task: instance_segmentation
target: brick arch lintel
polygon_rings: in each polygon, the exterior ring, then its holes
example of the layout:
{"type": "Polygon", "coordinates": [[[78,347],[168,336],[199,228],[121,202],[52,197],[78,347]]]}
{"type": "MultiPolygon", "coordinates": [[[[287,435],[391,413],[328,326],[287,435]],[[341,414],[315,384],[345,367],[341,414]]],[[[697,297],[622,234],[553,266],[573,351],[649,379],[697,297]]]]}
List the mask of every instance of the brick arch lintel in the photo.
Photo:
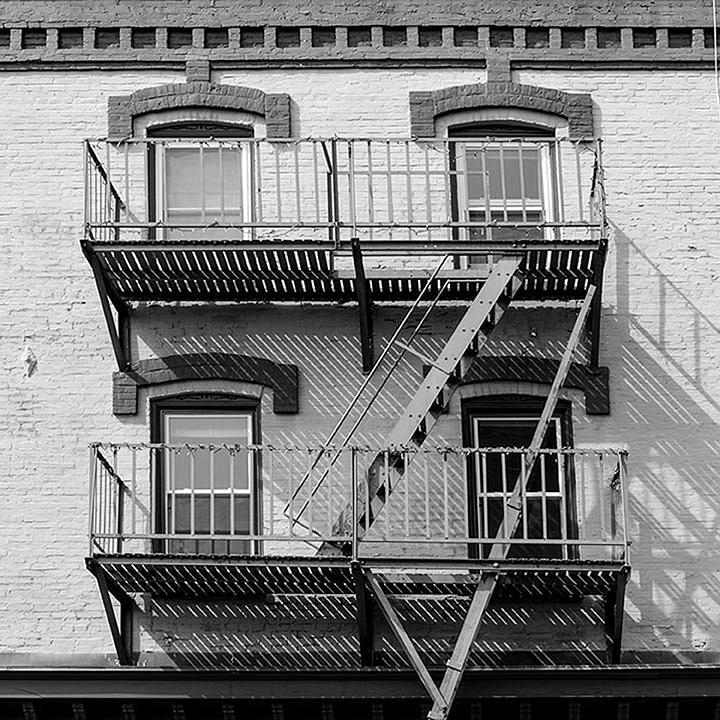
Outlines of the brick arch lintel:
{"type": "MultiPolygon", "coordinates": [[[[551,385],[559,367],[559,359],[524,356],[481,356],[475,360],[462,381],[462,385],[474,383],[498,381],[522,382],[546,385],[551,385]]],[[[602,366],[594,368],[580,363],[572,363],[563,387],[582,390],[585,396],[585,407],[588,415],[610,415],[609,380],[609,369],[602,366]]]]}
{"type": "Polygon", "coordinates": [[[133,363],[129,371],[113,373],[113,414],[118,415],[135,415],[138,410],[138,388],[188,380],[227,380],[253,383],[273,388],[273,409],[276,414],[298,413],[298,389],[299,371],[296,365],[276,362],[272,360],[253,356],[224,353],[188,353],[137,361],[133,363]]]}
{"type": "Polygon", "coordinates": [[[434,137],[436,133],[435,122],[437,117],[457,111],[496,107],[517,108],[537,111],[561,117],[568,121],[570,140],[588,140],[594,138],[593,108],[591,95],[583,93],[569,93],[559,90],[510,82],[489,81],[489,82],[448,87],[439,90],[410,92],[410,108],[411,134],[415,137],[434,137]]]}
{"type": "Polygon", "coordinates": [[[151,112],[184,108],[235,110],[254,114],[264,118],[267,138],[291,138],[291,104],[289,95],[280,93],[267,93],[255,88],[198,81],[184,83],[168,84],[140,89],[126,96],[112,96],[108,98],[108,136],[111,141],[133,136],[133,122],[135,118],[151,112]]]}

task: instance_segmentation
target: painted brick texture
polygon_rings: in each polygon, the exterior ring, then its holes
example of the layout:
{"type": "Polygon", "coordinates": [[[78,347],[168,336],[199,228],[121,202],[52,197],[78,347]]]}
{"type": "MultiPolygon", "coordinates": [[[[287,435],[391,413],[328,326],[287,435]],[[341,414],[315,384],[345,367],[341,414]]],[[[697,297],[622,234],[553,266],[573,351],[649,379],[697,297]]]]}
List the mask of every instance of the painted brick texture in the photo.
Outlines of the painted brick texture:
{"type": "MultiPolygon", "coordinates": [[[[612,238],[606,280],[601,362],[610,368],[612,415],[593,418],[585,413],[582,392],[570,389],[564,395],[573,402],[575,442],[579,447],[628,445],[634,573],[628,591],[625,648],[630,659],[651,651],[706,659],[720,653],[720,567],[716,561],[719,508],[715,493],[720,415],[715,397],[720,382],[716,287],[720,271],[720,181],[715,170],[720,153],[710,71],[526,71],[514,72],[513,82],[592,96],[597,109],[596,130],[603,137],[612,238]]],[[[140,390],[138,415],[116,418],[110,411],[114,391],[124,396],[130,388],[112,384],[113,358],[90,273],[77,243],[82,229],[83,181],[80,139],[106,133],[108,97],[127,96],[143,88],[184,83],[181,71],[32,72],[0,74],[4,104],[0,159],[4,168],[0,279],[0,462],[1,654],[26,664],[63,663],[69,654],[84,663],[112,663],[111,643],[93,579],[82,565],[87,549],[87,443],[93,440],[148,441],[147,389],[140,390]],[[28,349],[37,357],[37,368],[26,376],[28,349]]],[[[247,387],[262,397],[263,439],[268,442],[303,444],[322,440],[361,382],[355,311],[350,307],[254,307],[144,308],[132,319],[134,360],[201,351],[241,353],[299,366],[299,414],[275,416],[271,389],[247,387]]],[[[484,72],[466,68],[346,70],[229,70],[212,74],[214,83],[258,88],[272,96],[291,96],[298,109],[296,135],[405,137],[410,131],[409,93],[430,93],[449,86],[485,82],[484,72]]],[[[486,350],[493,355],[521,354],[557,358],[572,316],[555,308],[511,309],[486,350]]],[[[218,642],[232,656],[268,645],[279,648],[288,633],[330,648],[339,628],[317,621],[306,607],[293,624],[279,609],[263,605],[264,619],[250,621],[251,605],[231,609],[247,626],[218,642]]],[[[216,628],[211,619],[190,622],[157,607],[140,618],[140,644],[160,664],[189,657],[216,628]]],[[[602,649],[598,623],[556,636],[563,608],[544,608],[550,619],[537,621],[535,644],[557,636],[556,648],[602,649]]],[[[421,372],[420,362],[407,363],[384,404],[373,413],[368,439],[382,438],[421,372]]],[[[440,312],[421,339],[424,351],[437,350],[458,315],[454,310],[440,312]]],[[[434,441],[458,443],[460,395],[438,425],[434,441]]],[[[524,629],[506,626],[501,614],[492,615],[488,643],[496,637],[522,646],[524,629]]],[[[381,306],[376,319],[378,347],[392,334],[400,312],[381,306]]],[[[203,390],[228,388],[226,381],[206,381],[203,390]]]]}

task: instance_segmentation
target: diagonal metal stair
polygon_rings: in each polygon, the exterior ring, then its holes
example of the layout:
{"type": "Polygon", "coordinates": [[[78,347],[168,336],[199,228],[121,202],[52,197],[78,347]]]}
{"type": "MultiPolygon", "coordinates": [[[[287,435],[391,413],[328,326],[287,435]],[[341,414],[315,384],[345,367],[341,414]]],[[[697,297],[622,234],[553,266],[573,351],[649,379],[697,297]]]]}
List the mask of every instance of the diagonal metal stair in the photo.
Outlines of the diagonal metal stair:
{"type": "MultiPolygon", "coordinates": [[[[429,369],[420,385],[396,423],[385,444],[390,448],[390,453],[379,453],[368,466],[365,496],[366,507],[358,513],[355,523],[356,537],[362,537],[383,508],[389,495],[406,471],[408,455],[403,449],[422,446],[438,418],[446,412],[450,399],[465,377],[475,356],[482,347],[512,301],[524,280],[521,256],[503,256],[496,261],[482,287],[439,354],[434,360],[424,357],[409,347],[403,346],[405,350],[421,358],[429,369]]],[[[343,509],[334,525],[333,535],[346,534],[353,526],[352,508],[349,504],[343,509]]],[[[338,552],[335,546],[325,543],[318,550],[319,554],[338,552]]]]}

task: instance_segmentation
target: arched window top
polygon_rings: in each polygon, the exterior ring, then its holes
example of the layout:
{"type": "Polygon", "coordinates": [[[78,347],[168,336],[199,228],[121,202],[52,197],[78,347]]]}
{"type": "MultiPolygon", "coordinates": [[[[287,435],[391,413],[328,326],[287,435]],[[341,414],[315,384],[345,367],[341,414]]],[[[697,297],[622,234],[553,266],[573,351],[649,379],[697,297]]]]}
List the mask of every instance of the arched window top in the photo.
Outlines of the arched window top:
{"type": "Polygon", "coordinates": [[[150,114],[169,117],[169,121],[194,122],[198,113],[205,115],[212,113],[224,115],[236,113],[240,115],[242,124],[248,116],[265,122],[267,138],[291,138],[290,96],[286,94],[270,94],[258,89],[241,86],[217,84],[206,82],[189,82],[178,84],[162,85],[138,90],[126,96],[113,96],[108,99],[108,137],[112,140],[118,140],[138,134],[135,122],[150,114]]]}
{"type": "Polygon", "coordinates": [[[506,138],[531,138],[546,139],[555,137],[555,128],[544,125],[509,120],[504,122],[500,121],[491,120],[487,121],[471,121],[449,125],[447,129],[449,138],[478,138],[483,137],[506,138]]]}
{"type": "Polygon", "coordinates": [[[575,94],[553,89],[505,82],[490,82],[460,86],[455,86],[432,91],[410,92],[410,106],[411,132],[414,137],[437,137],[437,124],[440,120],[446,125],[466,123],[466,119],[453,122],[452,116],[466,117],[467,112],[492,111],[498,121],[516,122],[520,114],[531,113],[537,116],[545,116],[547,120],[538,124],[557,127],[563,124],[567,125],[570,139],[577,140],[591,139],[594,135],[592,101],[590,94],[575,94]]]}
{"type": "Polygon", "coordinates": [[[146,131],[148,137],[165,138],[244,138],[253,136],[253,128],[249,125],[224,122],[196,120],[198,121],[183,121],[157,124],[149,126],[146,131]]]}

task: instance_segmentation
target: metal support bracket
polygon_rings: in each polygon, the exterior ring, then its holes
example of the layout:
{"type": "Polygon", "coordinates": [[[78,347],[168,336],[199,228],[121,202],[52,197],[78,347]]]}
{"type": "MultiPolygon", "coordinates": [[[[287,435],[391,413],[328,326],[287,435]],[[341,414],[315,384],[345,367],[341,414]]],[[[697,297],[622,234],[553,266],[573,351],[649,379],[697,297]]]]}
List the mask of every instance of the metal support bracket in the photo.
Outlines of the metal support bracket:
{"type": "Polygon", "coordinates": [[[371,597],[368,592],[363,571],[359,563],[355,562],[351,564],[356,598],[356,613],[361,665],[367,667],[374,665],[374,628],[371,597]]]}
{"type": "Polygon", "coordinates": [[[624,568],[618,575],[614,584],[609,593],[605,603],[605,630],[608,658],[608,663],[617,664],[621,661],[625,590],[629,574],[629,568],[624,568]]]}
{"type": "Polygon", "coordinates": [[[369,283],[365,275],[363,260],[359,239],[356,237],[351,239],[351,245],[355,275],[356,288],[359,316],[359,323],[362,359],[362,369],[364,373],[370,372],[374,364],[374,348],[373,319],[372,314],[373,310],[369,283]]]}
{"type": "Polygon", "coordinates": [[[129,309],[125,303],[108,290],[99,259],[91,245],[83,239],[81,245],[82,250],[91,267],[98,292],[104,317],[110,337],[118,368],[122,372],[126,371],[130,365],[129,338],[129,309]],[[118,319],[116,325],[112,312],[111,303],[115,307],[118,319]]]}
{"type": "Polygon", "coordinates": [[[107,619],[120,666],[130,666],[136,664],[133,649],[133,615],[135,604],[130,596],[110,582],[102,568],[97,566],[89,566],[96,579],[104,609],[107,619]],[[117,600],[120,606],[120,616],[118,621],[112,603],[111,596],[117,600]]]}
{"type": "Polygon", "coordinates": [[[602,310],[602,293],[604,272],[607,253],[607,239],[601,239],[596,253],[593,283],[596,288],[590,315],[590,366],[596,369],[599,365],[599,352],[601,328],[602,310]]]}

